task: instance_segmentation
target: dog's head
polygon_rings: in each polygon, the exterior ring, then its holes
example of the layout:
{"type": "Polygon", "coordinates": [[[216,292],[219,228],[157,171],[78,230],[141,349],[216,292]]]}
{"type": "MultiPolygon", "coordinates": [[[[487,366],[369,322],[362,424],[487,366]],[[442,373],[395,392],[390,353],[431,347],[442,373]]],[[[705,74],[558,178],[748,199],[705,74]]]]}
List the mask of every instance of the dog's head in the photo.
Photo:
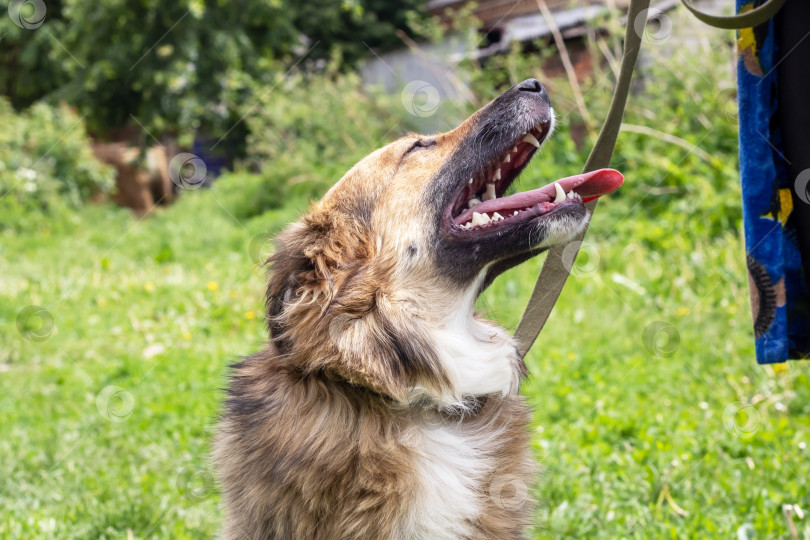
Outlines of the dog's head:
{"type": "Polygon", "coordinates": [[[432,136],[409,135],[377,150],[355,165],[304,217],[281,234],[272,261],[272,275],[267,297],[270,328],[275,345],[304,371],[327,373],[400,400],[415,387],[432,396],[453,396],[450,402],[464,394],[511,390],[516,383],[512,375],[487,373],[487,367],[465,359],[470,347],[497,355],[514,348],[503,330],[473,318],[474,299],[496,275],[556,243],[565,242],[584,228],[589,217],[582,200],[613,191],[623,182],[619,172],[608,170],[567,178],[532,191],[503,196],[554,128],[554,114],[544,87],[532,78],[505,92],[452,131],[432,136]]]}

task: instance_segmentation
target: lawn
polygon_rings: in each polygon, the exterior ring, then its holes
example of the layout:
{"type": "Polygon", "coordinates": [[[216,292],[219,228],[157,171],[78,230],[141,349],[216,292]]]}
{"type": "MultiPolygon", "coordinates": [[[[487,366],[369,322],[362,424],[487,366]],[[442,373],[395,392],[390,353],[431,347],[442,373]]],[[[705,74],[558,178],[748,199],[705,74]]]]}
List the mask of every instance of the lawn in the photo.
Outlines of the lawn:
{"type": "MultiPolygon", "coordinates": [[[[808,479],[810,472],[810,366],[800,362],[774,368],[755,365],[736,168],[736,124],[727,120],[716,81],[729,79],[697,65],[666,78],[664,71],[646,80],[646,98],[635,97],[626,121],[651,126],[679,138],[681,144],[637,133],[622,133],[614,165],[628,175],[621,192],[601,202],[574,272],[541,337],[526,360],[532,374],[522,390],[534,406],[533,451],[542,471],[532,489],[539,503],[534,538],[810,538],[808,479]]],[[[185,192],[177,204],[141,219],[108,204],[88,205],[63,218],[32,218],[25,227],[0,227],[0,538],[211,538],[223,518],[208,454],[229,363],[260,348],[266,337],[263,319],[263,259],[270,246],[267,239],[307,207],[305,197],[291,197],[283,207],[259,212],[243,212],[245,176],[231,175],[207,190],[185,192]]],[[[503,275],[480,299],[480,311],[514,329],[540,266],[539,258],[503,275]]],[[[577,171],[585,155],[568,140],[565,107],[560,107],[560,132],[527,173],[521,190],[577,171]]]]}
{"type": "MultiPolygon", "coordinates": [[[[108,205],[89,207],[52,230],[46,221],[36,230],[3,235],[0,253],[0,321],[2,325],[0,416],[0,509],[0,536],[7,538],[200,538],[213,536],[222,517],[208,454],[228,362],[258,349],[265,338],[262,315],[263,270],[256,263],[267,248],[266,238],[298,213],[294,205],[241,224],[217,203],[218,189],[187,194],[178,205],[142,221],[108,205]],[[26,306],[42,306],[46,315],[20,327],[26,306]]],[[[731,537],[748,523],[760,538],[791,538],[783,505],[810,506],[805,480],[810,474],[806,443],[810,438],[808,366],[797,362],[779,370],[755,365],[741,238],[731,232],[708,241],[673,231],[667,251],[652,251],[612,231],[623,208],[608,199],[600,207],[583,254],[541,338],[527,359],[532,374],[523,391],[534,405],[533,450],[544,471],[535,488],[539,504],[536,538],[731,537]]],[[[537,259],[501,277],[480,301],[482,311],[513,328],[540,264],[537,259]]],[[[809,528],[794,515],[795,525],[806,538],[809,528]]]]}

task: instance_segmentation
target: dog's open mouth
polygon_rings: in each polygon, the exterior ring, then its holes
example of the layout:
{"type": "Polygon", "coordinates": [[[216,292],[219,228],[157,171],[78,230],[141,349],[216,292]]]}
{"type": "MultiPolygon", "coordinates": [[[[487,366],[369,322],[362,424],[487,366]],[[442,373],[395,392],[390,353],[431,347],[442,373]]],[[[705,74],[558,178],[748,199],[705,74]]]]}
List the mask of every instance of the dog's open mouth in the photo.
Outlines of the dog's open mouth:
{"type": "Polygon", "coordinates": [[[565,205],[583,203],[614,191],[623,184],[623,175],[612,169],[604,169],[560,179],[541,188],[504,197],[505,192],[526,166],[549,133],[550,123],[546,122],[537,125],[516,141],[506,151],[490,160],[473,176],[468,181],[453,204],[451,214],[454,225],[461,230],[495,229],[508,222],[528,220],[545,215],[565,205]]]}

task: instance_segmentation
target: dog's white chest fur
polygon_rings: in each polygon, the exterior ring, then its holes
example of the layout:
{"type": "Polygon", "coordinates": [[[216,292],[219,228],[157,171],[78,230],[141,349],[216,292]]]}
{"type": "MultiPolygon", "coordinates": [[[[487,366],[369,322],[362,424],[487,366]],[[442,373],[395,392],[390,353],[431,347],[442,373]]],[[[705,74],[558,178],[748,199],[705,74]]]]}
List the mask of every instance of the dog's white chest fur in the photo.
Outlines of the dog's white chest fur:
{"type": "Polygon", "coordinates": [[[513,340],[505,331],[487,322],[474,319],[470,317],[460,318],[445,327],[433,330],[433,341],[436,345],[443,368],[450,380],[452,388],[451,395],[432,396],[444,406],[457,407],[464,401],[464,396],[478,396],[492,394],[506,395],[517,392],[519,381],[519,360],[513,340]]]}
{"type": "MultiPolygon", "coordinates": [[[[500,434],[496,431],[466,431],[461,423],[448,420],[441,422],[437,419],[436,423],[418,422],[407,435],[408,445],[414,449],[414,464],[419,480],[419,494],[403,529],[397,533],[397,538],[432,539],[454,539],[468,537],[472,534],[471,528],[481,511],[488,488],[482,484],[495,466],[491,447],[500,434]]],[[[464,396],[496,394],[504,395],[516,393],[519,385],[518,359],[513,341],[503,330],[483,321],[459,318],[443,328],[433,330],[433,335],[443,366],[454,388],[450,395],[432,396],[433,400],[447,406],[463,409],[464,396]]]]}
{"type": "Polygon", "coordinates": [[[402,530],[397,532],[397,538],[422,539],[454,539],[468,537],[471,533],[470,527],[480,513],[482,505],[480,484],[493,465],[474,437],[443,426],[422,425],[414,427],[409,438],[414,450],[414,466],[419,477],[419,493],[402,530]]]}

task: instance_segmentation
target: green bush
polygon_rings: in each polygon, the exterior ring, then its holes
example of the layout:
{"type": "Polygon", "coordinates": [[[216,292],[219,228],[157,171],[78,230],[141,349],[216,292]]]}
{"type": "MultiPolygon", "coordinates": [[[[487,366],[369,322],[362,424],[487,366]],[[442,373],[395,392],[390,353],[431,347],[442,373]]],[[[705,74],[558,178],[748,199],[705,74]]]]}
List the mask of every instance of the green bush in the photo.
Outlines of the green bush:
{"type": "Polygon", "coordinates": [[[51,107],[41,103],[18,115],[6,99],[0,98],[0,123],[5,127],[0,133],[0,228],[23,226],[38,215],[50,216],[61,211],[78,208],[91,199],[100,199],[114,187],[113,170],[94,159],[82,121],[68,106],[51,107]]]}
{"type": "Polygon", "coordinates": [[[413,120],[402,107],[398,94],[393,96],[371,89],[363,89],[359,75],[327,73],[319,75],[298,74],[287,78],[269,93],[258,87],[253,90],[256,100],[245,105],[246,121],[250,133],[247,144],[250,167],[283,184],[278,194],[285,197],[289,191],[306,196],[316,197],[341,177],[352,164],[373,150],[389,142],[399,135],[416,127],[413,120]]]}
{"type": "MultiPolygon", "coordinates": [[[[42,99],[64,100],[79,110],[94,133],[106,134],[127,125],[134,127],[144,126],[154,136],[177,134],[189,145],[195,131],[205,136],[226,131],[239,119],[235,109],[246,99],[244,80],[265,81],[299,63],[316,63],[334,53],[340,55],[342,67],[349,68],[368,52],[367,46],[384,52],[400,45],[397,28],[413,38],[424,15],[420,8],[423,0],[370,0],[293,2],[284,0],[259,0],[238,3],[219,1],[104,0],[95,2],[76,0],[5,3],[0,21],[0,94],[9,96],[15,107],[22,108],[42,99]],[[35,22],[31,29],[20,28],[22,21],[35,22]]],[[[243,131],[228,132],[229,141],[240,147],[243,131]]]]}
{"type": "Polygon", "coordinates": [[[267,175],[252,174],[244,172],[226,173],[214,185],[214,195],[222,205],[237,219],[241,220],[251,218],[272,209],[280,207],[284,201],[283,190],[285,183],[285,179],[276,177],[273,170],[269,170],[267,175]]]}

